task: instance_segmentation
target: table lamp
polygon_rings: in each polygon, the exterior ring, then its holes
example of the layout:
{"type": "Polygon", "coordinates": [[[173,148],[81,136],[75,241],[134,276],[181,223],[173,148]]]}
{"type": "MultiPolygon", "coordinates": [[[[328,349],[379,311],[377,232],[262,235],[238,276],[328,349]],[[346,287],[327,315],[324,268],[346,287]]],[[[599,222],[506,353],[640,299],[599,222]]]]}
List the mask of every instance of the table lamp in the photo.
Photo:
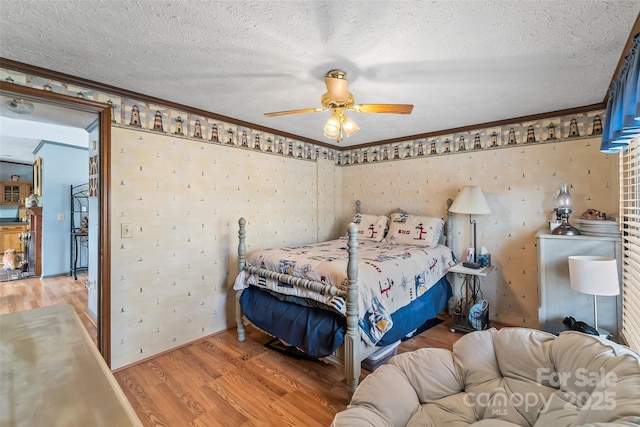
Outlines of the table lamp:
{"type": "Polygon", "coordinates": [[[473,259],[468,262],[463,263],[463,266],[470,268],[478,269],[481,267],[477,260],[476,233],[476,221],[471,219],[471,215],[478,214],[488,214],[491,212],[481,188],[477,186],[465,186],[455,200],[449,209],[449,212],[458,213],[469,214],[469,221],[473,226],[473,246],[474,250],[473,259]]]}
{"type": "Polygon", "coordinates": [[[552,230],[551,234],[558,235],[581,235],[580,231],[569,223],[569,216],[572,211],[573,201],[568,188],[569,188],[568,184],[562,184],[555,202],[556,206],[554,209],[557,219],[561,221],[560,225],[552,230]]]}
{"type": "Polygon", "coordinates": [[[608,331],[598,329],[597,306],[597,296],[612,296],[619,295],[620,291],[618,276],[618,268],[616,259],[597,256],[569,256],[568,261],[569,265],[570,285],[573,290],[583,293],[593,295],[594,307],[594,326],[600,335],[606,337],[610,335],[608,331]]]}

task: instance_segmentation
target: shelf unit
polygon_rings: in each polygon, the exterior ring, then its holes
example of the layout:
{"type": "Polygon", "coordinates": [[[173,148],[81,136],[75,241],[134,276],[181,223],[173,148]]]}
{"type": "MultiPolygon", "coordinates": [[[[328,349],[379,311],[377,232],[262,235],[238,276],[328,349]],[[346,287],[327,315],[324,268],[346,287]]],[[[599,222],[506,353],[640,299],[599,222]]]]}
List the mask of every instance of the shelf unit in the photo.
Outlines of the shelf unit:
{"type": "Polygon", "coordinates": [[[449,269],[448,273],[455,273],[462,276],[464,281],[462,287],[460,298],[454,309],[451,331],[470,332],[489,328],[489,315],[488,306],[482,314],[479,325],[472,325],[469,316],[470,309],[482,299],[482,295],[480,277],[486,277],[494,268],[494,266],[489,266],[478,269],[468,268],[459,263],[449,269]]]}
{"type": "Polygon", "coordinates": [[[88,183],[76,185],[70,185],[70,276],[77,280],[77,275],[78,271],[88,271],[88,220],[89,210],[88,183]]]}

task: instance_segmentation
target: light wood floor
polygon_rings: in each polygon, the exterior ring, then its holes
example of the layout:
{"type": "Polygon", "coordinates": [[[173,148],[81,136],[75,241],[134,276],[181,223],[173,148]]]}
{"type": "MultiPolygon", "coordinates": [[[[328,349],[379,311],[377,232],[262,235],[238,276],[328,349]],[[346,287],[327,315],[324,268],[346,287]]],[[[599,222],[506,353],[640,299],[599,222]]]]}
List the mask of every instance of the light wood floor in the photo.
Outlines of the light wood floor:
{"type": "Polygon", "coordinates": [[[35,278],[0,282],[0,315],[3,314],[22,311],[45,306],[66,303],[72,305],[95,342],[97,342],[97,330],[96,325],[86,312],[88,303],[88,292],[84,285],[85,280],[87,280],[87,274],[79,274],[77,281],[70,276],[59,276],[45,279],[35,278]]]}
{"type": "MultiPolygon", "coordinates": [[[[249,326],[245,342],[238,342],[235,329],[219,333],[116,372],[115,376],[144,426],[234,426],[329,426],[336,413],[344,409],[349,399],[344,381],[333,366],[316,361],[298,360],[263,347],[271,337],[249,326]]],[[[67,276],[44,279],[27,279],[18,281],[0,282],[0,314],[8,313],[61,303],[70,303],[95,341],[97,334],[95,325],[86,313],[87,291],[84,285],[86,275],[79,275],[77,281],[67,276]]],[[[464,334],[450,332],[450,319],[446,317],[445,322],[401,344],[398,351],[402,353],[424,347],[452,348],[453,343],[464,334]]],[[[362,380],[370,372],[363,370],[362,380]]]]}
{"type": "MultiPolygon", "coordinates": [[[[321,362],[295,359],[264,347],[270,336],[248,326],[246,342],[238,343],[235,329],[220,333],[116,372],[115,376],[142,422],[146,426],[329,426],[336,413],[344,409],[349,399],[344,381],[333,366],[321,362]]],[[[438,347],[451,349],[454,342],[464,334],[450,332],[450,318],[444,322],[401,344],[398,351],[402,353],[424,347],[438,347]]],[[[369,373],[363,370],[363,378],[369,373]]]]}

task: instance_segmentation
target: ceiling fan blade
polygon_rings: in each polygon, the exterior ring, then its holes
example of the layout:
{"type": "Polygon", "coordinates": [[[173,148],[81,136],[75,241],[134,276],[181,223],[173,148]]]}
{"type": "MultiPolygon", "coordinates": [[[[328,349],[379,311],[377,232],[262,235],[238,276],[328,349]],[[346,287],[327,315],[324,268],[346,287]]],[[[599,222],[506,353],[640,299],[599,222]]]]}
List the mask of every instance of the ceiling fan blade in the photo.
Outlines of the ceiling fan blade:
{"type": "Polygon", "coordinates": [[[328,93],[331,99],[338,102],[342,102],[346,99],[348,92],[347,93],[348,81],[344,78],[327,77],[324,78],[328,93]]]}
{"type": "Polygon", "coordinates": [[[304,109],[291,110],[275,112],[268,113],[264,113],[265,116],[270,117],[286,115],[303,113],[318,112],[326,111],[329,109],[323,108],[308,108],[304,109]]]}
{"type": "Polygon", "coordinates": [[[400,114],[410,114],[413,109],[413,104],[357,104],[347,109],[349,109],[357,112],[370,113],[377,113],[400,114]]]}

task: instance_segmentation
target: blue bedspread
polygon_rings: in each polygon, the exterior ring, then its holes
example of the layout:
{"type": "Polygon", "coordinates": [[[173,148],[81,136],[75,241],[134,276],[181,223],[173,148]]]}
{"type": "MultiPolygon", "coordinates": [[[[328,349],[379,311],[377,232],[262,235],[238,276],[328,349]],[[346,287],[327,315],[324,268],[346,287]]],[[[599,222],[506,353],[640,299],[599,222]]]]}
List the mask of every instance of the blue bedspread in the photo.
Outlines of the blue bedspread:
{"type": "MultiPolygon", "coordinates": [[[[240,301],[243,313],[255,326],[314,357],[324,357],[333,353],[343,342],[346,329],[345,319],[342,315],[320,308],[300,305],[280,300],[266,291],[251,286],[243,291],[240,301]]],[[[445,275],[425,293],[408,305],[398,310],[392,314],[393,326],[376,345],[382,346],[392,344],[419,327],[443,310],[452,294],[450,284],[445,275]]]]}

